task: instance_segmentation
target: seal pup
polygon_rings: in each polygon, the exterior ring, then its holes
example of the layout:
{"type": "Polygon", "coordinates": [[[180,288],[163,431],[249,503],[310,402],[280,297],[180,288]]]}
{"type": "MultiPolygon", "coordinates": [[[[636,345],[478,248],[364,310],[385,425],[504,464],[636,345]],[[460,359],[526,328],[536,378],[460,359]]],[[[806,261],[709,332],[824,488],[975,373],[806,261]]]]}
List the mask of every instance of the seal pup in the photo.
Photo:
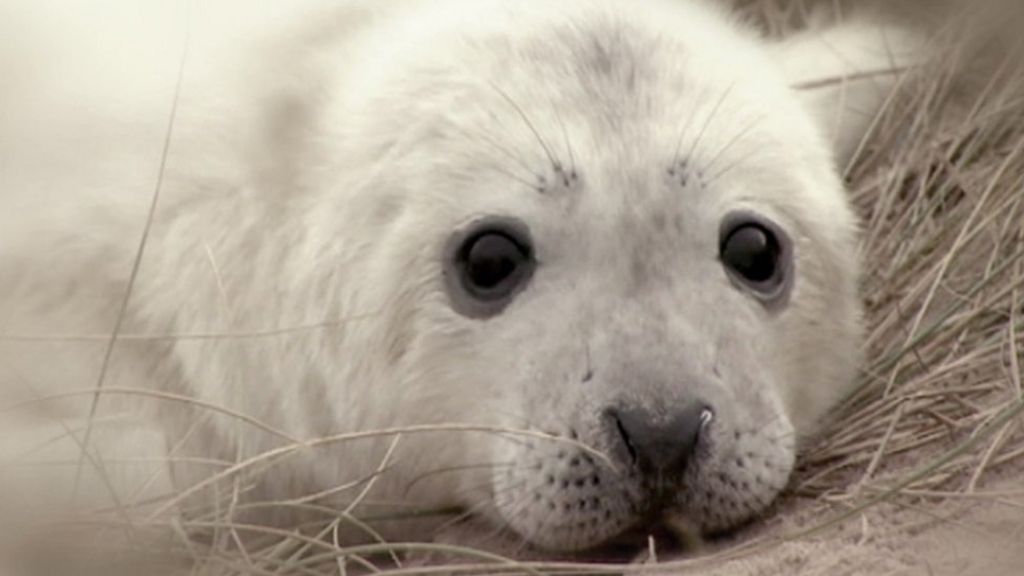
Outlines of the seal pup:
{"type": "MultiPolygon", "coordinates": [[[[254,519],[279,523],[310,502],[353,513],[371,523],[408,505],[465,509],[543,549],[581,550],[665,521],[710,533],[734,527],[766,509],[788,481],[798,441],[849,388],[858,362],[859,316],[856,222],[838,176],[893,82],[892,68],[893,46],[871,25],[847,24],[774,43],[760,39],[720,8],[701,1],[400,0],[293,6],[268,15],[225,1],[182,15],[180,2],[134,3],[98,31],[69,15],[55,46],[106,46],[69,63],[48,52],[44,72],[13,74],[26,114],[5,116],[4,239],[0,261],[1,367],[6,399],[19,402],[17,457],[64,459],[69,474],[47,476],[64,490],[117,501],[119,509],[170,493],[174,511],[188,518],[190,497],[214,507],[234,493],[254,519]],[[356,440],[317,441],[337,434],[406,429],[356,440]],[[409,427],[451,424],[472,430],[410,431],[409,427]],[[130,21],[133,38],[120,42],[116,33],[130,21]]],[[[19,50],[31,55],[45,44],[19,34],[19,50]]],[[[397,538],[430,535],[388,525],[397,538]]],[[[21,57],[2,60],[17,73],[21,57]]]]}

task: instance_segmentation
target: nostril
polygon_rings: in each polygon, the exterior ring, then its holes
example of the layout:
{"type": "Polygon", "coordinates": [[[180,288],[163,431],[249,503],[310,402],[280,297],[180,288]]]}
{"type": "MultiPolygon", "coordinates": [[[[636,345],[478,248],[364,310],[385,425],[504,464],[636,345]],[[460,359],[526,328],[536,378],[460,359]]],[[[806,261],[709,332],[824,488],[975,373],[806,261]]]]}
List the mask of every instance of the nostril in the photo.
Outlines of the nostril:
{"type": "Polygon", "coordinates": [[[628,432],[624,426],[616,411],[613,410],[609,411],[609,416],[613,419],[619,434],[620,438],[630,457],[631,463],[636,464],[638,459],[637,451],[631,440],[628,432]]]}
{"type": "Polygon", "coordinates": [[[637,407],[631,407],[610,409],[605,413],[614,423],[618,439],[631,464],[638,467],[645,474],[682,473],[696,449],[702,434],[711,424],[715,418],[713,410],[705,403],[695,402],[668,413],[656,413],[637,407]]]}

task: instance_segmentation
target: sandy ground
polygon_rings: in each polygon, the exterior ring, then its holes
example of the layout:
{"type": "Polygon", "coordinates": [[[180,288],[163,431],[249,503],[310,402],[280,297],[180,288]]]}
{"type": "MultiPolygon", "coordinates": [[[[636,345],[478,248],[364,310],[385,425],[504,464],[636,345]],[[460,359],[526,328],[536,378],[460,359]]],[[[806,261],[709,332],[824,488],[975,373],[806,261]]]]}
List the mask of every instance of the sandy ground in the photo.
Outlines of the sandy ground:
{"type": "MultiPolygon", "coordinates": [[[[776,514],[723,540],[707,543],[700,552],[660,558],[655,547],[656,562],[650,562],[648,552],[638,557],[637,574],[692,574],[706,576],[1024,576],[1024,488],[1023,475],[1019,468],[1003,472],[1004,480],[985,488],[984,495],[928,502],[902,497],[891,503],[879,504],[828,529],[809,535],[805,533],[843,512],[843,506],[824,507],[819,499],[786,499],[776,514]],[[804,534],[787,539],[785,535],[804,534]]],[[[479,526],[464,526],[446,534],[441,541],[465,544],[481,532],[479,526]]],[[[523,551],[513,542],[497,542],[488,538],[486,548],[495,553],[525,559],[523,551]]]]}
{"type": "MultiPolygon", "coordinates": [[[[798,574],[811,576],[898,575],[957,576],[1014,576],[1024,574],[1024,495],[996,502],[985,500],[948,504],[932,509],[925,505],[910,507],[887,505],[880,506],[821,535],[778,544],[753,555],[717,565],[708,565],[667,573],[695,573],[718,576],[778,576],[798,574]]],[[[817,520],[812,514],[798,513],[781,521],[783,526],[799,529],[817,520]]]]}

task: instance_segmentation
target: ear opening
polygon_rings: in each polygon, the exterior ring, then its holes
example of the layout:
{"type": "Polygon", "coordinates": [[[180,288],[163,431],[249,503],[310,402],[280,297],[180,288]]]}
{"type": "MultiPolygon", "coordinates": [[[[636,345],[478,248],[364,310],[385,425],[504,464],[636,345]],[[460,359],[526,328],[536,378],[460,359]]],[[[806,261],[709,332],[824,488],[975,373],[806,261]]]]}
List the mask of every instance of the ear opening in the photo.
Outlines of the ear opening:
{"type": "Polygon", "coordinates": [[[876,118],[908,70],[922,62],[924,52],[922,39],[909,30],[884,26],[862,21],[854,21],[806,31],[779,42],[775,47],[783,72],[818,124],[823,135],[831,145],[839,167],[844,170],[855,157],[876,118]]]}

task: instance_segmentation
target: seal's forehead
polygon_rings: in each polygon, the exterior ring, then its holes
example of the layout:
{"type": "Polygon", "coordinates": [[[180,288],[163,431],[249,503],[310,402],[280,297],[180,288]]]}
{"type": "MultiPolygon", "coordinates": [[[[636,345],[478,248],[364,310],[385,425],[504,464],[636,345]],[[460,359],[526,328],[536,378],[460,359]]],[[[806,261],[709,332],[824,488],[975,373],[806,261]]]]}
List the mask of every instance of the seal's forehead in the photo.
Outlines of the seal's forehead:
{"type": "MultiPolygon", "coordinates": [[[[709,49],[683,34],[666,35],[628,17],[619,10],[537,20],[513,35],[489,36],[470,36],[466,42],[475,47],[478,58],[458,63],[468,75],[467,84],[475,78],[487,78],[521,94],[524,99],[538,98],[553,100],[575,98],[589,110],[602,110],[612,119],[630,114],[634,110],[649,110],[674,93],[710,85],[731,83],[742,75],[726,73],[711,61],[709,49]]],[[[731,59],[742,60],[744,50],[737,50],[719,63],[725,65],[731,59]]],[[[719,45],[728,45],[728,38],[719,40],[719,45]]]]}
{"type": "Polygon", "coordinates": [[[450,82],[450,87],[465,87],[483,79],[498,80],[524,88],[559,90],[566,82],[593,91],[596,97],[612,93],[601,89],[610,83],[621,89],[640,85],[645,78],[660,77],[666,79],[692,75],[691,81],[715,83],[729,77],[757,75],[759,50],[754,39],[730,23],[728,17],[705,3],[670,0],[647,0],[641,9],[632,9],[629,3],[588,0],[566,3],[535,0],[504,1],[482,0],[470,3],[424,4],[422,10],[406,13],[407,26],[388,26],[389,35],[379,38],[380,49],[367,65],[385,75],[401,73],[412,85],[426,77],[435,82],[450,82]],[[396,42],[396,28],[403,37],[396,42]]]}
{"type": "MultiPolygon", "coordinates": [[[[552,167],[578,168],[584,186],[560,187],[592,198],[601,194],[626,203],[641,199],[654,210],[671,209],[685,188],[687,202],[729,202],[745,196],[756,202],[780,205],[777,212],[837,212],[810,206],[825,195],[804,198],[830,166],[809,119],[759,45],[716,13],[689,2],[682,11],[677,2],[650,0],[642,11],[627,11],[622,3],[574,1],[573,10],[532,0],[511,3],[481,2],[497,11],[480,25],[467,25],[473,14],[452,15],[441,27],[419,34],[403,48],[388,48],[379,64],[390,85],[373,93],[391,95],[384,105],[360,116],[376,119],[364,132],[381,141],[381,150],[400,150],[403,142],[414,142],[424,161],[414,165],[449,178],[445,182],[472,182],[457,204],[467,210],[486,211],[493,202],[521,203],[507,195],[481,194],[481,174],[500,178],[527,194],[544,188],[543,179],[558,181],[552,167]],[[666,175],[677,177],[679,186],[665,186],[666,175]]],[[[621,215],[614,202],[588,203],[594,208],[621,215]]]]}
{"type": "Polygon", "coordinates": [[[384,81],[386,85],[359,93],[394,94],[393,102],[400,104],[417,103],[403,123],[422,122],[431,112],[440,120],[469,121],[476,115],[506,117],[521,114],[517,107],[541,124],[546,109],[557,111],[566,121],[576,113],[587,115],[588,123],[603,123],[601,131],[613,131],[630,121],[670,123],[687,115],[687,98],[714,99],[727,89],[733,92],[732,102],[764,102],[779,98],[779,77],[773,76],[757,43],[705,3],[670,0],[647,0],[641,10],[629,10],[629,3],[585,0],[570,3],[524,0],[511,3],[482,0],[472,3],[457,2],[458,14],[432,9],[408,14],[409,26],[399,28],[407,37],[398,42],[393,33],[379,37],[369,57],[355,63],[361,83],[384,81]],[[513,100],[516,106],[510,108],[504,100],[513,100]]]}
{"type": "MultiPolygon", "coordinates": [[[[632,14],[600,3],[589,11],[541,17],[527,12],[530,25],[504,35],[470,34],[460,47],[473,46],[478,57],[453,61],[452,80],[457,89],[473,95],[462,102],[464,118],[476,107],[483,116],[519,122],[527,119],[536,126],[549,125],[556,134],[568,125],[575,137],[585,142],[589,136],[596,151],[614,150],[619,143],[662,150],[682,144],[690,137],[706,152],[719,137],[758,139],[776,131],[787,144],[813,138],[814,131],[775,66],[765,58],[763,51],[742,33],[699,10],[685,25],[657,19],[657,14],[632,14]]],[[[638,150],[647,159],[653,150],[638,150]]],[[[670,17],[678,17],[677,11],[668,10],[670,17]]]]}
{"type": "MultiPolygon", "coordinates": [[[[556,35],[558,39],[514,45],[519,57],[509,59],[500,74],[486,76],[487,81],[472,81],[459,115],[445,118],[449,123],[472,123],[476,129],[487,133],[532,165],[575,164],[590,185],[605,184],[634,193],[664,191],[664,186],[651,185],[651,178],[660,183],[667,175],[692,194],[751,172],[739,168],[756,166],[767,189],[757,194],[758,199],[770,199],[773,191],[800,187],[800,164],[815,163],[827,166],[812,126],[781,80],[751,67],[719,69],[708,55],[692,55],[684,47],[660,35],[633,34],[629,23],[603,21],[587,27],[576,26],[571,34],[556,35]]],[[[743,186],[720,189],[727,194],[742,195],[743,186]]],[[[590,190],[607,188],[589,185],[590,190]]]]}

